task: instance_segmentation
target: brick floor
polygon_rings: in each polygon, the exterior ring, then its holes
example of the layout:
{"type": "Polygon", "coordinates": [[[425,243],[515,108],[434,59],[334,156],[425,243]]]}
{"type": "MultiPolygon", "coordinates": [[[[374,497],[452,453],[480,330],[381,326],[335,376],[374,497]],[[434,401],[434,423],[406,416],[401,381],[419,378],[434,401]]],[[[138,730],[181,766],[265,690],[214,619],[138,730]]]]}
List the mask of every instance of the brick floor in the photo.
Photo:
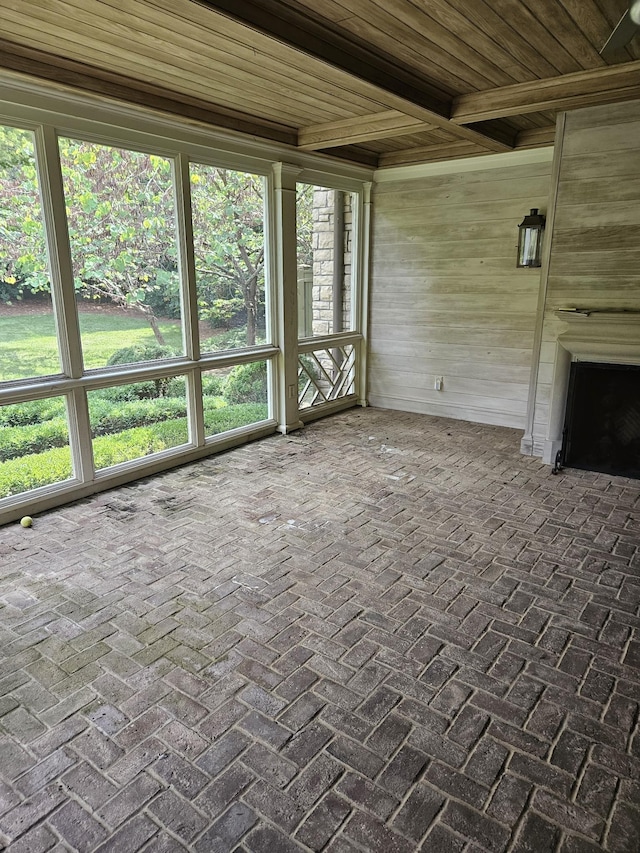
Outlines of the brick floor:
{"type": "Polygon", "coordinates": [[[29,531],[15,524],[0,529],[0,840],[12,853],[57,851],[325,851],[518,853],[640,850],[640,502],[637,481],[570,470],[554,478],[537,460],[520,456],[518,432],[379,410],[354,410],[314,424],[289,437],[276,437],[40,516],[29,531]]]}

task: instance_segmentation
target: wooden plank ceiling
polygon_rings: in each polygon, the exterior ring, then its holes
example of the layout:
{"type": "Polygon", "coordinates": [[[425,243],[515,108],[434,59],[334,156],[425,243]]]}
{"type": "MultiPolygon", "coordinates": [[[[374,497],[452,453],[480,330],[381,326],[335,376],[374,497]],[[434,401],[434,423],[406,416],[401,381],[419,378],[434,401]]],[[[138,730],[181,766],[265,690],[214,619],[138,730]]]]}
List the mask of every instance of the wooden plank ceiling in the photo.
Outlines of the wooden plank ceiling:
{"type": "Polygon", "coordinates": [[[0,66],[294,145],[377,166],[433,161],[550,144],[557,110],[640,98],[640,35],[606,60],[598,53],[628,6],[628,0],[241,0],[0,0],[3,27],[0,42],[0,66]]]}

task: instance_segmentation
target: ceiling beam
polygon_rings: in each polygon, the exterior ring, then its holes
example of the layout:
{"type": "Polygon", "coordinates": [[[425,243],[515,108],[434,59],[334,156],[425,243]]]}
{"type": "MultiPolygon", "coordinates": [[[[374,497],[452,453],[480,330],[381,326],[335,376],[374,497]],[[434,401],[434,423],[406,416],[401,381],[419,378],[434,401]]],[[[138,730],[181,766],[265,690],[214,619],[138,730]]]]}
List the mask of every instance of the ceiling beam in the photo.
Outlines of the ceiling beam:
{"type": "Polygon", "coordinates": [[[391,152],[382,153],[378,160],[378,167],[384,167],[429,162],[443,161],[476,156],[487,153],[471,143],[461,140],[435,145],[423,146],[391,152]]]}
{"type": "Polygon", "coordinates": [[[196,3],[276,40],[372,86],[372,95],[382,104],[433,126],[449,129],[455,136],[495,152],[512,150],[512,145],[496,134],[488,131],[454,125],[449,121],[450,103],[434,96],[426,81],[420,81],[416,74],[396,63],[389,57],[381,57],[362,43],[339,32],[327,21],[319,21],[274,0],[191,0],[196,3]]]}
{"type": "Polygon", "coordinates": [[[434,126],[395,110],[382,112],[305,127],[298,131],[298,147],[307,150],[316,150],[400,136],[433,130],[434,126]]]}
{"type": "Polygon", "coordinates": [[[635,99],[640,97],[640,60],[612,66],[571,73],[557,77],[517,84],[485,91],[458,96],[453,101],[451,119],[455,124],[464,125],[481,121],[550,110],[565,110],[635,99]]]}

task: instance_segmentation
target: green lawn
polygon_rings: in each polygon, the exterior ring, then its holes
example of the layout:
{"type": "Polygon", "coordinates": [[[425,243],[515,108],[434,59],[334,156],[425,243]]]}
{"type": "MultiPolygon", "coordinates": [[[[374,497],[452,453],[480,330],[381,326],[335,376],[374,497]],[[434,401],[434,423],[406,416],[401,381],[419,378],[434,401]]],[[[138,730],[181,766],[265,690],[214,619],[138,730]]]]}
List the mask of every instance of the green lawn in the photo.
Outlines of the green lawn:
{"type": "MultiPolygon", "coordinates": [[[[0,317],[0,381],[48,375],[60,372],[53,318],[51,314],[8,315],[0,317]]],[[[85,368],[104,367],[109,357],[118,349],[136,344],[154,343],[155,339],[152,330],[144,318],[133,316],[129,317],[93,311],[79,314],[82,338],[85,368]]],[[[178,321],[160,321],[160,328],[169,346],[182,351],[182,338],[178,321]]]]}

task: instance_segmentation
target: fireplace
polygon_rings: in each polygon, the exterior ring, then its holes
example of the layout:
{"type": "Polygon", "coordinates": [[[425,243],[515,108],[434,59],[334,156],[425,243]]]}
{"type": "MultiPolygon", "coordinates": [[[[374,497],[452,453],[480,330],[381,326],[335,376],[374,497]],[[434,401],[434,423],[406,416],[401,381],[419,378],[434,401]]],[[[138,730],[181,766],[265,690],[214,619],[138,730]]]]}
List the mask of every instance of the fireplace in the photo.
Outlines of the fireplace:
{"type": "MultiPolygon", "coordinates": [[[[574,427],[566,455],[566,465],[622,473],[601,460],[595,462],[591,456],[595,451],[586,451],[584,442],[597,442],[604,454],[604,446],[609,446],[616,460],[632,453],[633,439],[626,434],[634,429],[640,400],[637,384],[640,380],[640,325],[640,312],[620,310],[560,309],[555,316],[565,323],[557,337],[550,393],[547,432],[543,449],[543,461],[552,465],[556,461],[558,452],[562,449],[565,430],[574,420],[574,427]],[[591,430],[590,423],[600,417],[601,403],[578,402],[578,413],[573,415],[576,393],[581,397],[583,385],[589,391],[598,388],[611,410],[609,419],[624,420],[626,426],[613,429],[618,439],[606,439],[601,436],[609,428],[602,425],[591,430]],[[624,398],[630,396],[635,398],[628,411],[623,411],[624,398]],[[586,437],[578,438],[578,427],[586,427],[586,437]],[[613,402],[613,392],[623,399],[620,403],[613,402]],[[608,442],[615,441],[617,447],[616,451],[608,442]]],[[[637,454],[636,459],[629,467],[638,469],[637,454]]],[[[625,475],[639,477],[638,473],[625,475]]]]}
{"type": "Polygon", "coordinates": [[[564,465],[571,467],[636,478],[640,478],[640,366],[584,362],[572,362],[570,373],[562,453],[564,465]]]}

